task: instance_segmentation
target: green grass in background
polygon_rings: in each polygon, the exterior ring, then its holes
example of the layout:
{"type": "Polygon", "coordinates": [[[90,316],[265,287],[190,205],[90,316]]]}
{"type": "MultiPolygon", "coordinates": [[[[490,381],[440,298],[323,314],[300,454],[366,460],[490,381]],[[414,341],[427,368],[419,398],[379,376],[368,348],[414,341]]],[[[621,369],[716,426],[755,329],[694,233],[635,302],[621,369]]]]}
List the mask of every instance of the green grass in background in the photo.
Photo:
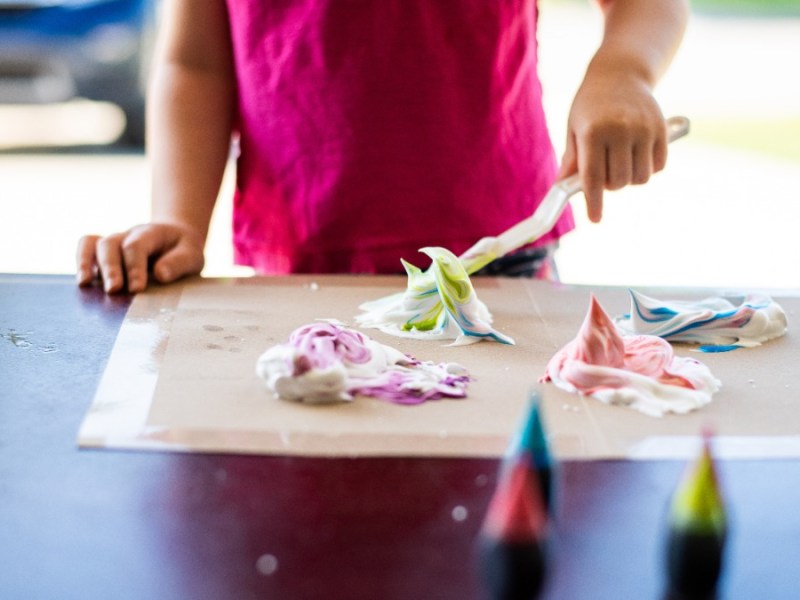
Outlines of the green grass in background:
{"type": "MultiPolygon", "coordinates": [[[[800,17],[800,0],[689,0],[693,12],[700,13],[709,13],[722,16],[762,16],[766,17],[783,16],[800,17]]],[[[586,3],[588,0],[549,0],[552,2],[571,3],[586,3]]]]}
{"type": "MultiPolygon", "coordinates": [[[[736,149],[754,152],[781,159],[800,163],[800,112],[795,116],[772,119],[747,118],[720,120],[699,120],[692,123],[693,136],[702,140],[736,149]]],[[[739,16],[772,18],[779,17],[800,17],[800,0],[690,0],[693,12],[735,17],[739,16]]],[[[798,99],[798,109],[800,110],[800,99],[798,99]]]]}
{"type": "Polygon", "coordinates": [[[800,16],[800,0],[689,0],[693,10],[700,13],[711,13],[721,15],[728,14],[732,16],[742,15],[753,16],[800,16]]]}
{"type": "Polygon", "coordinates": [[[733,149],[749,151],[784,160],[800,163],[800,114],[799,116],[768,120],[764,119],[744,118],[717,120],[697,119],[692,121],[691,135],[695,139],[728,147],[733,149]]]}

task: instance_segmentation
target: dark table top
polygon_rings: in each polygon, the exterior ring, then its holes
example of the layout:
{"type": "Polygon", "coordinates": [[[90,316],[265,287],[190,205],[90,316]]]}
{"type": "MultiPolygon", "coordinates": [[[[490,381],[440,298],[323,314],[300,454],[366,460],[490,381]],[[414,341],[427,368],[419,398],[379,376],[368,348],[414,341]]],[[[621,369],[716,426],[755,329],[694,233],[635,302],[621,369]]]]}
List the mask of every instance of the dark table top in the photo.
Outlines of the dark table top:
{"type": "MultiPolygon", "coordinates": [[[[319,598],[468,600],[486,598],[476,567],[474,541],[496,481],[496,460],[394,458],[330,459],[79,450],[75,440],[131,299],[105,296],[99,289],[77,289],[70,277],[0,275],[0,599],[314,599],[319,598]]],[[[561,462],[557,472],[556,516],[551,539],[546,598],[610,599],[663,597],[663,529],[666,504],[684,464],[667,461],[561,462]]],[[[720,461],[720,475],[732,524],[720,597],[750,599],[800,598],[800,577],[794,572],[800,559],[800,461],[720,461]]]]}

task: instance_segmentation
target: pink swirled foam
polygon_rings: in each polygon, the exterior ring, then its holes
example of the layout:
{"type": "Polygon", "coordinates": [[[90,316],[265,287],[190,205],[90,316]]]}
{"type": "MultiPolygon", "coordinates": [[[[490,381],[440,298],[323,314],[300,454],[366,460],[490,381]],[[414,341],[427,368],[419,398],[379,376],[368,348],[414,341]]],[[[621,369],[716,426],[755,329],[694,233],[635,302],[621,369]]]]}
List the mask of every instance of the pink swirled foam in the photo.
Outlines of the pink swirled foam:
{"type": "Polygon", "coordinates": [[[592,294],[589,309],[576,338],[568,343],[551,358],[540,381],[550,381],[560,388],[570,392],[591,396],[605,403],[631,407],[651,416],[662,416],[668,413],[686,413],[708,404],[720,385],[706,365],[694,359],[675,356],[671,345],[660,337],[649,335],[622,335],[592,294]]]}

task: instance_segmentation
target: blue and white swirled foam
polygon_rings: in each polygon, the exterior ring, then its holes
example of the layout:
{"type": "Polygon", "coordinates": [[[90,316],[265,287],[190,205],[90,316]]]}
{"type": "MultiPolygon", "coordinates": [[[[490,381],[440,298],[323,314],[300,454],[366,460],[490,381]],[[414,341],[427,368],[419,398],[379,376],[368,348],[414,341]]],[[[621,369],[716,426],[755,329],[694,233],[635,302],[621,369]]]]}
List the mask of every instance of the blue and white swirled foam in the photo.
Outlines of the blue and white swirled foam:
{"type": "Polygon", "coordinates": [[[765,295],[751,294],[744,297],[738,304],[721,297],[711,297],[696,301],[672,300],[658,300],[629,289],[631,297],[631,313],[615,319],[616,324],[624,333],[656,335],[670,341],[700,344],[701,351],[714,352],[730,350],[737,348],[757,346],[766,341],[784,335],[787,327],[787,317],[781,306],[765,295]]]}

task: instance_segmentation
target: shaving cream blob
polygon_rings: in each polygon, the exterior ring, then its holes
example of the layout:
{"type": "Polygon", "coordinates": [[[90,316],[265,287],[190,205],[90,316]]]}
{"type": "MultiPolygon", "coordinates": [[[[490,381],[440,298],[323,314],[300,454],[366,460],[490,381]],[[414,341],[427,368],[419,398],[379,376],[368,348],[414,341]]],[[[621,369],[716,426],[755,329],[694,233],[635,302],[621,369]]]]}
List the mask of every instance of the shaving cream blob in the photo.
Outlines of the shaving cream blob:
{"type": "Polygon", "coordinates": [[[417,404],[430,400],[445,398],[464,398],[470,377],[464,368],[454,363],[423,362],[372,339],[358,331],[333,323],[322,322],[305,325],[292,332],[287,343],[274,346],[261,355],[256,364],[256,373],[280,399],[316,404],[352,401],[356,395],[369,396],[400,404],[417,404]]]}
{"type": "Polygon", "coordinates": [[[403,260],[408,277],[407,291],[362,304],[359,308],[364,311],[355,318],[361,326],[375,328],[392,335],[420,339],[448,339],[455,340],[452,345],[466,345],[485,339],[513,345],[515,340],[492,327],[492,316],[487,307],[477,296],[466,269],[459,258],[447,249],[439,247],[427,247],[420,250],[432,259],[432,265],[426,272],[403,260]]]}
{"type": "Polygon", "coordinates": [[[716,352],[745,347],[753,347],[785,334],[787,327],[787,317],[781,306],[765,295],[749,294],[736,303],[721,297],[712,297],[696,301],[683,301],[677,300],[661,301],[630,289],[631,303],[630,313],[614,319],[617,325],[624,333],[655,335],[671,341],[700,344],[700,351],[716,352]]]}
{"type": "Polygon", "coordinates": [[[550,381],[566,391],[591,396],[607,404],[628,406],[648,415],[660,417],[668,413],[686,413],[708,404],[720,385],[706,365],[694,359],[675,356],[671,345],[660,337],[649,335],[623,336],[592,294],[589,311],[575,339],[568,343],[551,358],[540,381],[550,381]]]}

